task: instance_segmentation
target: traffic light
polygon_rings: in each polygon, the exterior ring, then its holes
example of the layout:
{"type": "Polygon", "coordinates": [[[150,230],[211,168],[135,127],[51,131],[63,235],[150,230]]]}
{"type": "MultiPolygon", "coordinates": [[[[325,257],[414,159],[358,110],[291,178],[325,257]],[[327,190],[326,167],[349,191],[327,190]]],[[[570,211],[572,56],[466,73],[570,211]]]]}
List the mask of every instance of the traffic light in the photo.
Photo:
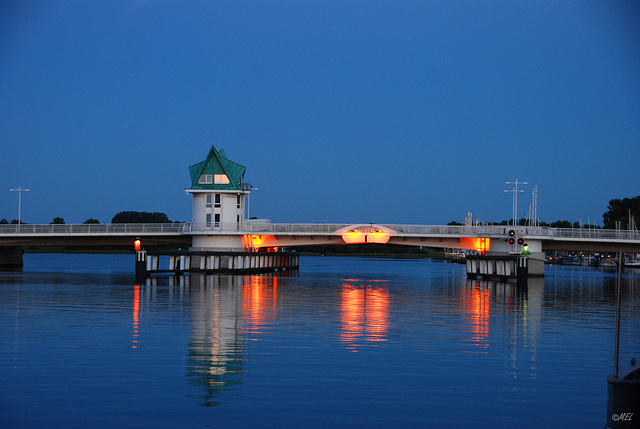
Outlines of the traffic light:
{"type": "Polygon", "coordinates": [[[517,241],[519,245],[523,245],[525,243],[524,238],[520,237],[517,241]]]}
{"type": "Polygon", "coordinates": [[[508,233],[510,237],[514,237],[515,235],[515,231],[513,230],[509,230],[509,233],[508,233]]]}
{"type": "Polygon", "coordinates": [[[508,239],[508,243],[511,245],[515,244],[515,238],[511,237],[508,239]]]}

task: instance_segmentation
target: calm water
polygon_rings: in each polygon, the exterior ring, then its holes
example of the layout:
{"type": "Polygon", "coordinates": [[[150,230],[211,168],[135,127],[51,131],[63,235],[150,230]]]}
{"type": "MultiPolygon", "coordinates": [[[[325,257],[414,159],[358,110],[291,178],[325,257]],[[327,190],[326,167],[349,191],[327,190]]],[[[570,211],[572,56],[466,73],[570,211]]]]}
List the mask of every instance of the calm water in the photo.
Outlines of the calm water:
{"type": "MultiPolygon", "coordinates": [[[[616,272],[589,268],[547,267],[545,280],[531,281],[526,289],[507,284],[466,280],[463,266],[436,261],[319,257],[302,257],[300,272],[287,276],[228,276],[154,277],[146,284],[133,284],[133,255],[27,255],[24,273],[0,273],[0,381],[0,427],[104,427],[516,427],[603,427],[606,422],[606,377],[613,372],[616,272]]],[[[640,272],[625,275],[621,356],[624,363],[640,355],[640,272]]]]}

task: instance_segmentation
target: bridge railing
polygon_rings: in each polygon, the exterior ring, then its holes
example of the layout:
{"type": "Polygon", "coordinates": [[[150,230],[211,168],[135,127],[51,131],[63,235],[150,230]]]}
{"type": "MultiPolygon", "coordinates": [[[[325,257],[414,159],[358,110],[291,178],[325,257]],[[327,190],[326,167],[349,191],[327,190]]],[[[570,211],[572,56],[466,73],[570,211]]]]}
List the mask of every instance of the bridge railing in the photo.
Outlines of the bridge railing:
{"type": "MultiPolygon", "coordinates": [[[[88,234],[171,234],[223,233],[234,232],[241,234],[334,234],[339,230],[355,224],[316,224],[253,222],[243,223],[222,223],[216,224],[194,223],[153,223],[71,224],[0,224],[0,235],[54,234],[59,235],[88,234]]],[[[489,225],[466,226],[462,225],[407,225],[381,224],[381,226],[402,234],[483,237],[505,237],[512,228],[520,236],[546,238],[573,239],[618,240],[640,240],[640,231],[585,228],[558,228],[519,226],[489,225]]]]}
{"type": "Polygon", "coordinates": [[[10,235],[44,234],[60,234],[64,235],[83,234],[133,234],[138,233],[142,234],[149,233],[181,233],[183,229],[183,223],[151,223],[147,224],[135,223],[116,223],[112,224],[0,224],[0,234],[10,235]]]}
{"type": "Polygon", "coordinates": [[[550,237],[561,238],[597,239],[608,240],[640,240],[640,231],[636,230],[624,230],[602,229],[578,228],[546,228],[550,237]]]}
{"type": "Polygon", "coordinates": [[[332,234],[350,224],[301,224],[257,222],[247,222],[243,223],[184,223],[183,232],[188,233],[196,233],[200,232],[204,233],[229,232],[237,232],[251,234],[280,233],[289,233],[332,234]]]}

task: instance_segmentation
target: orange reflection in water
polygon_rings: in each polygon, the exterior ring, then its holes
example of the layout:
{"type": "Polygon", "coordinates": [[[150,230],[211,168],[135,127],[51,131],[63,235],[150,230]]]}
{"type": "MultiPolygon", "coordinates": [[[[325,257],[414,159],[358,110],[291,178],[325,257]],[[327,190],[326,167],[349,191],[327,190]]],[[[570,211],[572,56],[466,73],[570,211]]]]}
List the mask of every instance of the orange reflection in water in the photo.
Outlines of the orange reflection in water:
{"type": "Polygon", "coordinates": [[[140,298],[140,286],[135,284],[134,288],[133,311],[133,337],[132,344],[133,342],[132,348],[137,348],[138,339],[139,333],[139,320],[140,298]]]}
{"type": "Polygon", "coordinates": [[[248,328],[252,331],[257,332],[260,326],[265,324],[269,320],[275,320],[277,313],[277,277],[246,276],[243,285],[242,305],[243,309],[242,313],[244,318],[248,324],[248,328]]]}
{"type": "Polygon", "coordinates": [[[359,338],[372,342],[385,341],[388,328],[389,306],[389,294],[388,290],[370,285],[362,286],[347,282],[343,284],[341,295],[341,321],[342,327],[341,340],[355,345],[359,338]]]}
{"type": "Polygon", "coordinates": [[[484,347],[488,347],[487,339],[489,335],[489,322],[490,310],[489,289],[472,288],[463,290],[463,295],[460,301],[463,313],[468,321],[472,335],[472,340],[477,346],[484,347]]]}

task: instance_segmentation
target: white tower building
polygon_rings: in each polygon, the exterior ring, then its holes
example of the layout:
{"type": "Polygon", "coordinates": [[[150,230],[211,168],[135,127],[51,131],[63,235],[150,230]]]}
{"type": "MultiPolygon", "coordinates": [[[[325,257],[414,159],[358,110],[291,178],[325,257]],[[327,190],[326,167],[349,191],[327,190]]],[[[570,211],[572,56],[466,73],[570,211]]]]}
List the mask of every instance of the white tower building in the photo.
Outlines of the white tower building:
{"type": "Polygon", "coordinates": [[[193,195],[192,217],[193,229],[193,249],[238,250],[243,248],[242,241],[242,236],[223,236],[219,233],[226,231],[236,231],[244,221],[245,203],[245,198],[250,192],[250,186],[245,185],[243,181],[246,167],[229,160],[223,150],[218,151],[213,145],[207,157],[204,161],[189,167],[192,182],[191,187],[185,190],[193,195]]]}

